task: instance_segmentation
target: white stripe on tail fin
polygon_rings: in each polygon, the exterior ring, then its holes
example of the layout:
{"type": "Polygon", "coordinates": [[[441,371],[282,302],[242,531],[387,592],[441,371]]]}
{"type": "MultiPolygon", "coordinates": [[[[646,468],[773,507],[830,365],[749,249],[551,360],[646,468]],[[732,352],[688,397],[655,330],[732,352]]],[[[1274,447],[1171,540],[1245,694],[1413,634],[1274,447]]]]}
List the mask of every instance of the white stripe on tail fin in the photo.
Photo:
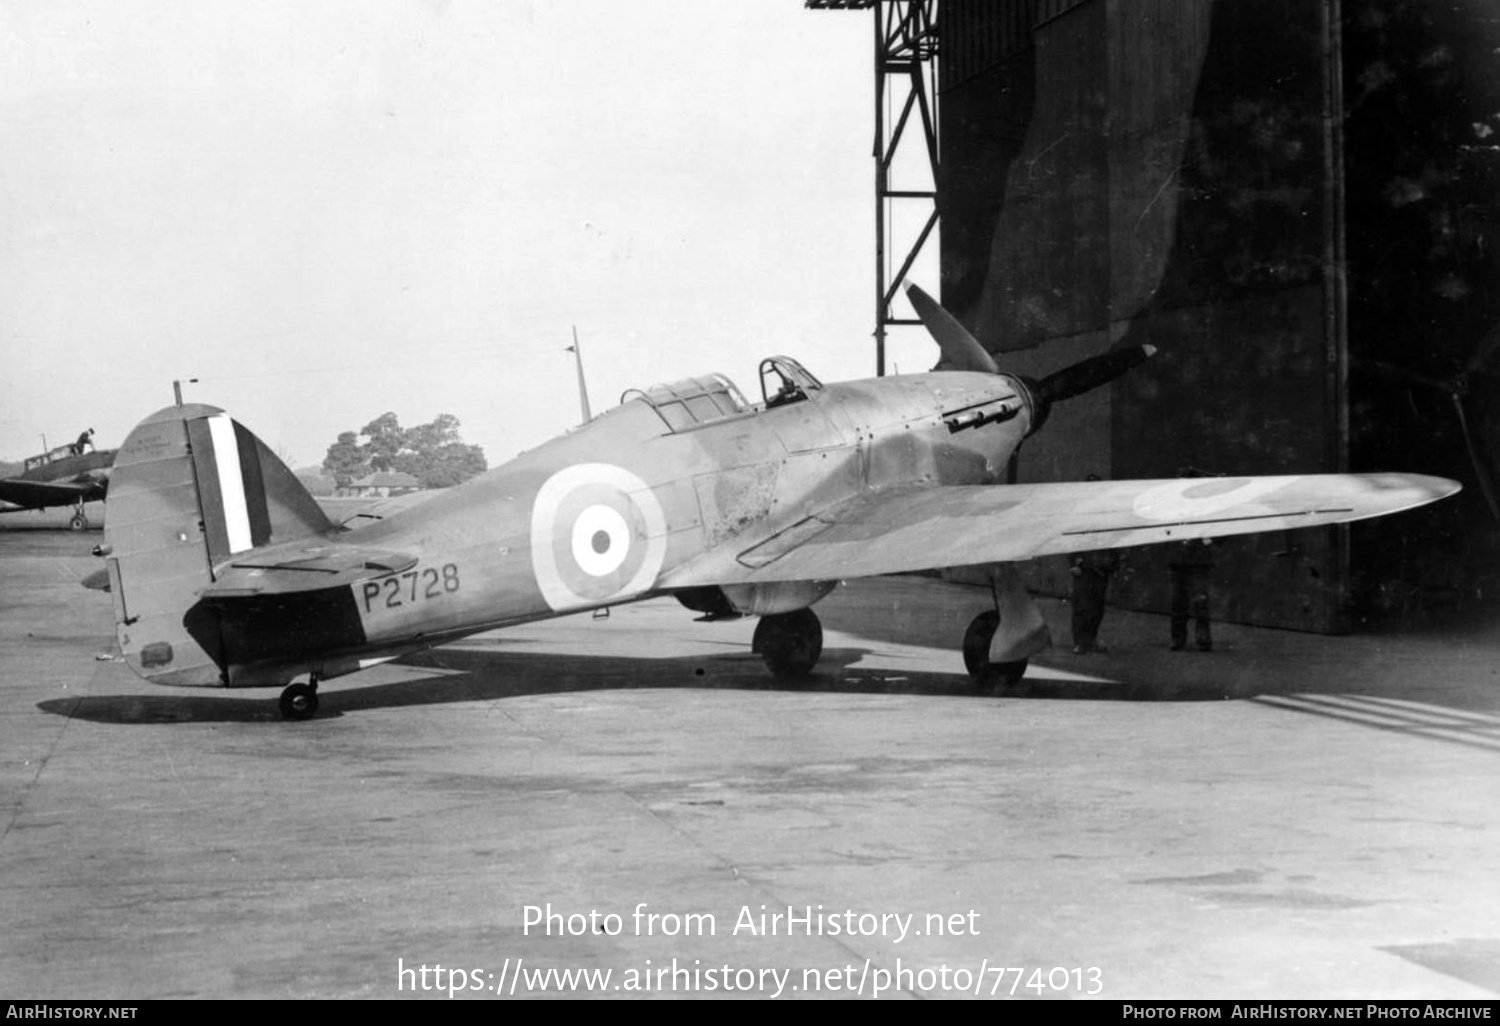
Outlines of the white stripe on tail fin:
{"type": "Polygon", "coordinates": [[[253,548],[243,476],[233,421],[224,413],[207,418],[214,456],[218,464],[219,498],[223,509],[229,555],[253,548]]]}

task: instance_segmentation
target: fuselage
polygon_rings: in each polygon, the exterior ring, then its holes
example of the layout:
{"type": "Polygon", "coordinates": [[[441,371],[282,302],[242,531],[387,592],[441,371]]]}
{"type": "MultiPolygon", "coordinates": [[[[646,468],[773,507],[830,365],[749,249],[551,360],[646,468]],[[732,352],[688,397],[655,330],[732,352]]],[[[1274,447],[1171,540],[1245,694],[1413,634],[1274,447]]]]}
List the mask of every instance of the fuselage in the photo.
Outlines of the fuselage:
{"type": "Polygon", "coordinates": [[[24,470],[17,480],[37,482],[81,482],[90,481],[101,482],[107,480],[116,452],[115,450],[94,450],[84,453],[76,452],[72,446],[63,446],[25,461],[24,470]]]}
{"type": "Polygon", "coordinates": [[[759,404],[726,414],[703,403],[706,419],[673,427],[659,405],[642,395],[462,486],[357,532],[359,544],[420,555],[410,571],[354,585],[351,591],[367,650],[433,642],[498,626],[626,602],[669,590],[704,561],[729,561],[813,515],[867,491],[920,485],[991,484],[1002,480],[1009,457],[1028,431],[1031,415],[1022,385],[1005,375],[941,372],[836,384],[808,390],[805,398],[779,405],[759,404]]]}
{"type": "Polygon", "coordinates": [[[292,476],[258,440],[212,407],[171,408],[142,423],[127,441],[105,532],[111,571],[124,585],[116,590],[117,633],[128,663],[148,680],[185,685],[280,686],[305,673],[322,679],[480,631],[674,592],[693,608],[711,591],[733,612],[771,614],[810,606],[832,585],[796,575],[793,540],[840,504],[889,489],[997,483],[1033,421],[1033,404],[1024,381],[999,374],[953,371],[823,386],[792,360],[772,357],[763,367],[784,382],[761,404],[748,404],[729,381],[717,375],[656,387],[486,474],[355,531],[332,530],[292,476]],[[784,561],[773,584],[740,584],[744,568],[784,561]]]}

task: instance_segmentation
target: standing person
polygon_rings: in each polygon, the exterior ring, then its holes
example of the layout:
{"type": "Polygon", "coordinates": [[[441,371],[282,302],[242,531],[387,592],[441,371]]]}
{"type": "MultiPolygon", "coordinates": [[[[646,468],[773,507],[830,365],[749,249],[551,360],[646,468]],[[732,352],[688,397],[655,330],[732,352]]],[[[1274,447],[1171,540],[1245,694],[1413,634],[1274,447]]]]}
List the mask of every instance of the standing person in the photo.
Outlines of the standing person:
{"type": "Polygon", "coordinates": [[[1186,645],[1188,620],[1196,620],[1195,639],[1198,649],[1206,652],[1212,649],[1210,618],[1209,582],[1214,561],[1209,537],[1178,542],[1173,548],[1169,564],[1171,579],[1171,650],[1180,652],[1186,645]]]}
{"type": "Polygon", "coordinates": [[[1075,654],[1101,653],[1108,650],[1098,640],[1098,632],[1104,612],[1109,579],[1119,568],[1120,558],[1116,550],[1099,550],[1074,554],[1071,560],[1070,571],[1072,578],[1072,634],[1075,654]]]}

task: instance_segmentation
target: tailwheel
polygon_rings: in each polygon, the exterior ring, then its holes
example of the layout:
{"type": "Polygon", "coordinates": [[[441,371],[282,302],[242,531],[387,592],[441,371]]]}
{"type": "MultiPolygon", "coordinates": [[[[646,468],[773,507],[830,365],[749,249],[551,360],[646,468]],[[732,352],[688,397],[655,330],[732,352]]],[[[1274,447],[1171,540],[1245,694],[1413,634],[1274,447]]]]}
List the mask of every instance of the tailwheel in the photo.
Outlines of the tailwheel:
{"type": "Polygon", "coordinates": [[[779,678],[798,678],[807,676],[817,664],[822,650],[822,628],[818,618],[809,608],[786,613],[761,616],[754,634],[752,650],[760,654],[773,675],[779,678]]]}
{"type": "Polygon", "coordinates": [[[963,642],[963,655],[966,668],[977,685],[999,691],[1014,687],[1020,683],[1028,666],[1028,660],[994,663],[989,661],[989,648],[1000,621],[998,612],[990,610],[978,615],[971,623],[966,631],[963,642]]]}
{"type": "Polygon", "coordinates": [[[279,704],[283,718],[289,720],[305,720],[316,714],[319,704],[317,692],[317,680],[314,676],[308,683],[298,683],[288,686],[281,694],[279,704]]]}

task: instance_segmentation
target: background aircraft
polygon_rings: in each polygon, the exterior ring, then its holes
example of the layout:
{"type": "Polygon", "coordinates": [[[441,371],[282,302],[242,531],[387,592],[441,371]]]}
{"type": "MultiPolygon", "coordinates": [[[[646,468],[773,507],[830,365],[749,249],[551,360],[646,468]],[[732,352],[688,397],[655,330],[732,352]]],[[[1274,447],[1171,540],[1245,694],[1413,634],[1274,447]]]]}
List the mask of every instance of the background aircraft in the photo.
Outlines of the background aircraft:
{"type": "Polygon", "coordinates": [[[351,531],[332,524],[283,463],[259,439],[216,407],[168,406],[134,428],[116,460],[103,547],[120,647],[129,665],[146,680],[177,685],[282,687],[283,715],[299,719],[317,711],[317,682],[481,631],[670,593],[708,619],[758,616],[752,645],[777,676],[809,674],[822,652],[822,630],[812,607],[843,578],[992,563],[994,608],[973,620],[962,642],[966,666],[978,681],[1003,684],[1019,679],[1030,656],[1050,643],[1044,622],[1009,563],[1048,554],[1331,524],[1394,512],[1457,492],[1453,481],[1410,474],[1327,475],[1031,484],[1003,484],[1007,462],[1025,438],[1045,423],[1051,405],[1102,384],[1149,356],[1150,347],[1113,350],[1036,381],[1004,373],[961,325],[917,289],[909,293],[953,369],[825,386],[793,359],[774,356],[761,362],[762,402],[751,404],[724,376],[710,375],[628,393],[618,407],[470,482],[351,531]]]}
{"type": "Polygon", "coordinates": [[[25,460],[21,476],[0,480],[0,513],[72,505],[77,508],[69,526],[74,530],[83,530],[89,526],[84,509],[85,502],[105,500],[112,465],[118,450],[93,450],[91,429],[81,434],[77,442],[54,448],[25,460]]]}

